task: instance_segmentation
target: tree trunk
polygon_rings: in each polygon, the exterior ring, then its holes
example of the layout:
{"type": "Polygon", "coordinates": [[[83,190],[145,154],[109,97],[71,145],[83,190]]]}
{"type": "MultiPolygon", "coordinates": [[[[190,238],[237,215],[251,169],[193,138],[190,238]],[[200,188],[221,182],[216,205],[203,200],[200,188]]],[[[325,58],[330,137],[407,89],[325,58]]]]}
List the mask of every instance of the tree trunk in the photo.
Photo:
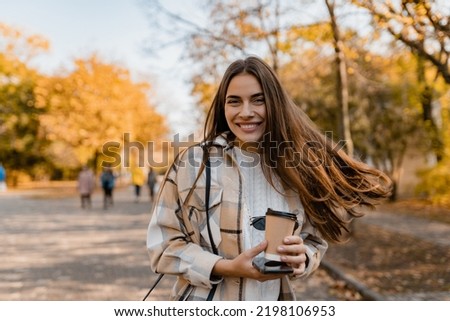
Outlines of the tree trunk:
{"type": "Polygon", "coordinates": [[[328,9],[334,40],[335,57],[337,73],[337,95],[340,107],[338,120],[339,138],[344,140],[347,153],[352,157],[354,152],[354,147],[351,135],[348,98],[349,97],[348,90],[347,68],[343,48],[343,43],[341,37],[334,10],[335,6],[335,1],[325,0],[326,5],[328,9]]]}
{"type": "Polygon", "coordinates": [[[423,57],[417,55],[418,63],[418,67],[417,71],[418,81],[422,89],[420,95],[422,110],[423,120],[425,123],[426,129],[429,133],[431,142],[432,149],[435,156],[437,162],[441,161],[443,157],[443,148],[444,144],[442,141],[439,129],[433,116],[433,88],[427,83],[425,73],[425,62],[423,57]]]}

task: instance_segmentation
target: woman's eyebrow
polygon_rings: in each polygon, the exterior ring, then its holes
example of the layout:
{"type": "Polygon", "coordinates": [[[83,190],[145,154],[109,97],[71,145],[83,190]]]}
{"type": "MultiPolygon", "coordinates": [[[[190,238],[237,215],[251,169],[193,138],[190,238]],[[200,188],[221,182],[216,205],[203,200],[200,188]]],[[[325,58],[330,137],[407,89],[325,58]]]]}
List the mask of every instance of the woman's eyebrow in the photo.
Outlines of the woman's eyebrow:
{"type": "MultiPolygon", "coordinates": [[[[265,95],[261,92],[262,93],[257,93],[250,96],[250,98],[254,98],[263,96],[265,95]]],[[[230,95],[226,96],[226,99],[232,98],[236,99],[240,99],[241,97],[237,95],[230,95]]]]}
{"type": "Polygon", "coordinates": [[[258,97],[263,96],[265,95],[261,92],[259,93],[258,93],[251,95],[251,98],[255,98],[258,97]]]}
{"type": "Polygon", "coordinates": [[[232,98],[236,99],[240,99],[242,97],[235,95],[230,95],[226,96],[226,99],[232,98]]]}

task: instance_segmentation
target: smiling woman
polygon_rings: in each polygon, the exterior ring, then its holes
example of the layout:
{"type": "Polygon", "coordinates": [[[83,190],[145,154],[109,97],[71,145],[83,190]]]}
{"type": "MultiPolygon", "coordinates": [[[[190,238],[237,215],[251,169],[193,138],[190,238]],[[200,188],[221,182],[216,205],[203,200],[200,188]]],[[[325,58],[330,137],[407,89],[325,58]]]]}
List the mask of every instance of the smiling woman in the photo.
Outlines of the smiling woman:
{"type": "Polygon", "coordinates": [[[258,143],[261,139],[265,131],[266,117],[266,110],[263,92],[259,83],[255,77],[249,74],[244,74],[234,77],[228,88],[225,106],[225,115],[229,128],[236,135],[237,141],[241,144],[248,142],[258,143]]]}
{"type": "Polygon", "coordinates": [[[350,220],[361,215],[357,210],[361,206],[373,207],[377,201],[388,196],[390,191],[390,181],[383,173],[351,158],[316,129],[307,116],[289,98],[273,70],[261,58],[250,57],[233,62],[227,69],[217,91],[205,124],[205,139],[200,145],[192,146],[179,155],[167,173],[154,208],[148,231],[147,242],[152,270],[178,276],[170,299],[202,300],[292,300],[296,297],[289,281],[293,278],[305,278],[317,269],[328,246],[327,241],[340,242],[350,220]],[[282,242],[273,254],[271,244],[269,254],[266,232],[270,235],[282,230],[283,220],[267,220],[267,226],[256,223],[256,218],[265,217],[266,213],[281,213],[292,220],[290,229],[280,235],[282,242]],[[271,253],[270,261],[264,261],[267,256],[271,253]]]}

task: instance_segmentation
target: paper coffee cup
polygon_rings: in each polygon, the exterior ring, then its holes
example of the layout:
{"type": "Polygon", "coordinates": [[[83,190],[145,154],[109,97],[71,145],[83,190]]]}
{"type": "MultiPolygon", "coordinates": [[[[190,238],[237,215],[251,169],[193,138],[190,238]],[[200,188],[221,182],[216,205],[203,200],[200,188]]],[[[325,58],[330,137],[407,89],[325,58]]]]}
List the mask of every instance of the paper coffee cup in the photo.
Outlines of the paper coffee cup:
{"type": "Polygon", "coordinates": [[[292,213],[279,211],[275,211],[269,208],[266,213],[265,234],[266,240],[268,241],[268,245],[266,249],[264,257],[269,260],[277,261],[281,261],[280,256],[277,251],[278,246],[282,245],[285,237],[293,234],[296,225],[297,219],[297,215],[292,213]]]}

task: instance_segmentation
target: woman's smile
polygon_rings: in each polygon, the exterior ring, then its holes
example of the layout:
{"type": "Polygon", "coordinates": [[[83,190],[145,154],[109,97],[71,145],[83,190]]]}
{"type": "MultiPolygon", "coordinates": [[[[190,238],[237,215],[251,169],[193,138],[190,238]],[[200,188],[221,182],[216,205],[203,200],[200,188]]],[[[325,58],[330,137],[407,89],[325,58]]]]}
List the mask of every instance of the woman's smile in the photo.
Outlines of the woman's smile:
{"type": "Polygon", "coordinates": [[[225,106],[225,115],[229,128],[236,137],[239,143],[252,143],[259,142],[265,132],[266,124],[266,109],[264,95],[257,79],[252,75],[245,73],[235,76],[230,82],[227,92],[225,106]]]}

